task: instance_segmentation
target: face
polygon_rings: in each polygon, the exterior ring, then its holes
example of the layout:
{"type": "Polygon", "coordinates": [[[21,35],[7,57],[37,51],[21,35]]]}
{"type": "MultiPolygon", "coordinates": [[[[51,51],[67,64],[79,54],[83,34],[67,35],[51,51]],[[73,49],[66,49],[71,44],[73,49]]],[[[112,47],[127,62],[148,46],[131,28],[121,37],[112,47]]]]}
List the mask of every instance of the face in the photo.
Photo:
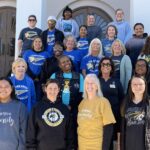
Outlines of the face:
{"type": "Polygon", "coordinates": [[[87,79],[86,77],[85,86],[85,87],[87,94],[95,94],[96,95],[98,88],[94,80],[95,79],[93,79],[89,77],[87,79]]]}
{"type": "Polygon", "coordinates": [[[102,75],[105,74],[109,74],[109,76],[112,69],[111,64],[109,60],[103,60],[101,64],[101,69],[102,75]]]}
{"type": "Polygon", "coordinates": [[[116,12],[116,20],[118,21],[122,21],[124,16],[124,15],[123,11],[120,10],[116,12]]]}
{"type": "Polygon", "coordinates": [[[48,99],[52,100],[50,101],[55,101],[59,92],[59,88],[57,84],[55,83],[52,83],[48,84],[48,85],[45,89],[46,94],[48,99]]]}
{"type": "Polygon", "coordinates": [[[145,62],[141,60],[142,61],[138,61],[135,66],[135,72],[139,75],[145,76],[146,72],[147,72],[147,70],[145,62]]]}
{"type": "Polygon", "coordinates": [[[95,23],[95,17],[93,15],[89,15],[88,17],[87,15],[87,25],[90,26],[94,25],[95,23]]]}
{"type": "Polygon", "coordinates": [[[67,20],[71,18],[72,14],[70,11],[65,11],[64,15],[64,19],[67,20]]]}
{"type": "Polygon", "coordinates": [[[143,79],[135,77],[135,78],[132,79],[131,83],[131,87],[132,91],[134,94],[134,95],[138,94],[136,95],[143,95],[143,94],[145,90],[145,83],[143,79]]]}
{"type": "Polygon", "coordinates": [[[87,35],[87,29],[85,27],[81,27],[80,30],[80,37],[86,37],[87,35]]]}
{"type": "Polygon", "coordinates": [[[73,50],[73,49],[75,46],[75,42],[73,38],[71,37],[69,37],[66,42],[67,51],[68,50],[73,50]]]}
{"type": "Polygon", "coordinates": [[[107,31],[107,35],[109,39],[110,36],[110,38],[114,38],[116,35],[116,33],[115,28],[110,26],[107,31]]]}
{"type": "Polygon", "coordinates": [[[34,49],[36,51],[41,51],[42,47],[42,40],[40,38],[36,38],[33,43],[34,49]]]}
{"type": "Polygon", "coordinates": [[[59,66],[63,72],[70,72],[71,71],[71,67],[72,67],[70,59],[67,57],[62,57],[59,61],[59,66]]]}
{"type": "Polygon", "coordinates": [[[55,28],[56,22],[55,20],[49,20],[48,23],[48,28],[52,30],[55,28]]]}
{"type": "Polygon", "coordinates": [[[122,48],[119,42],[117,40],[113,45],[113,47],[112,47],[114,55],[117,56],[121,55],[122,51],[122,48]]]}
{"type": "Polygon", "coordinates": [[[29,27],[33,27],[31,28],[35,27],[35,26],[37,22],[35,18],[34,17],[30,17],[28,20],[29,27]]]}
{"type": "Polygon", "coordinates": [[[53,49],[53,50],[55,57],[58,57],[62,55],[63,53],[63,48],[59,45],[55,45],[53,49]]]}
{"type": "Polygon", "coordinates": [[[17,63],[14,69],[16,75],[21,75],[21,76],[25,74],[26,70],[26,67],[24,63],[22,62],[18,62],[20,63],[17,63]]]}
{"type": "Polygon", "coordinates": [[[91,46],[91,54],[94,56],[98,56],[98,55],[100,51],[100,43],[99,43],[96,41],[94,41],[91,46]]]}
{"type": "Polygon", "coordinates": [[[137,25],[137,27],[136,25],[134,31],[136,35],[136,36],[140,37],[143,36],[144,30],[144,29],[141,25],[137,25]]]}
{"type": "Polygon", "coordinates": [[[10,100],[12,91],[12,88],[8,81],[4,80],[0,80],[0,101],[4,102],[8,102],[10,100]]]}

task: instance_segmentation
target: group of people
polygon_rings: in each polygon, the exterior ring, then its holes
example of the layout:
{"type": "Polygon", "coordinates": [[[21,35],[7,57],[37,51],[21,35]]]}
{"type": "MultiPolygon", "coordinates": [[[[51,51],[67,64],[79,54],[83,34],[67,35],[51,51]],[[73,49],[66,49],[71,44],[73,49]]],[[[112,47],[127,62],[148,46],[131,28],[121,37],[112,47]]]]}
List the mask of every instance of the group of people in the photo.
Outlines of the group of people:
{"type": "Polygon", "coordinates": [[[92,150],[150,150],[150,106],[149,102],[150,86],[149,68],[150,44],[150,37],[144,31],[144,26],[141,22],[134,25],[134,32],[133,37],[131,27],[124,19],[124,13],[122,9],[116,9],[116,20],[109,23],[106,29],[106,37],[102,40],[102,30],[95,23],[95,18],[93,14],[87,15],[87,24],[79,27],[77,23],[72,17],[72,10],[67,6],[64,10],[61,19],[57,20],[55,16],[49,16],[47,20],[48,25],[48,29],[44,31],[36,27],[37,17],[31,14],[28,18],[29,27],[23,29],[20,33],[18,40],[18,48],[20,55],[13,63],[11,74],[7,77],[0,78],[0,145],[3,150],[92,150]]]}

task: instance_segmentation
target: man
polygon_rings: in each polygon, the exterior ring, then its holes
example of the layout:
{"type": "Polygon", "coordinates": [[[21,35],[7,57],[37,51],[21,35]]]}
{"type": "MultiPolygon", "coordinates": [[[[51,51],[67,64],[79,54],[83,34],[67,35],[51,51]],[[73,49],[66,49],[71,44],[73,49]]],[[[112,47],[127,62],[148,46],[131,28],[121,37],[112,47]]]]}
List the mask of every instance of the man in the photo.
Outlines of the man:
{"type": "Polygon", "coordinates": [[[44,45],[44,50],[47,50],[49,53],[51,57],[53,54],[53,48],[56,41],[63,42],[64,38],[64,36],[63,32],[60,31],[55,28],[57,20],[56,19],[54,16],[49,16],[47,20],[48,24],[48,29],[44,31],[43,31],[42,35],[43,47],[44,45]]]}
{"type": "Polygon", "coordinates": [[[34,39],[34,37],[39,36],[41,35],[42,31],[42,30],[36,27],[37,20],[35,15],[30,15],[28,18],[28,27],[27,27],[23,29],[22,30],[20,33],[18,40],[18,49],[20,54],[23,55],[24,51],[30,49],[31,49],[32,42],[34,39]]]}
{"type": "Polygon", "coordinates": [[[95,19],[94,15],[91,14],[87,16],[87,36],[89,40],[90,43],[94,38],[98,38],[101,39],[102,33],[102,31],[100,27],[95,25],[95,19]]]}
{"type": "Polygon", "coordinates": [[[116,19],[117,20],[112,22],[109,24],[115,25],[118,31],[117,38],[118,38],[125,44],[128,40],[129,39],[132,37],[132,33],[131,28],[128,22],[124,21],[124,13],[122,9],[117,9],[115,13],[116,19]]]}

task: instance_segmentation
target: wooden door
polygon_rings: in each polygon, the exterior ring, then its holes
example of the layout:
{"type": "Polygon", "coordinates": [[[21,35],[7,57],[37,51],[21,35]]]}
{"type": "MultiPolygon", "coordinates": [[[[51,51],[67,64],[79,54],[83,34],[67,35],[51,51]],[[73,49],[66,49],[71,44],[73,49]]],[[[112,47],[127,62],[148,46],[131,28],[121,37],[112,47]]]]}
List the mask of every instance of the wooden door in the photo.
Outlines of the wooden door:
{"type": "Polygon", "coordinates": [[[0,8],[0,77],[2,76],[6,76],[11,69],[11,65],[14,59],[15,51],[15,35],[16,17],[16,10],[14,8],[6,7],[4,8],[0,8]]]}
{"type": "Polygon", "coordinates": [[[81,7],[79,8],[74,10],[73,13],[73,17],[77,22],[79,26],[85,24],[86,26],[86,19],[88,14],[93,14],[95,16],[95,20],[96,20],[95,24],[101,28],[103,33],[102,37],[105,37],[105,31],[108,24],[108,23],[112,21],[112,18],[104,11],[98,8],[94,7],[81,7]]]}

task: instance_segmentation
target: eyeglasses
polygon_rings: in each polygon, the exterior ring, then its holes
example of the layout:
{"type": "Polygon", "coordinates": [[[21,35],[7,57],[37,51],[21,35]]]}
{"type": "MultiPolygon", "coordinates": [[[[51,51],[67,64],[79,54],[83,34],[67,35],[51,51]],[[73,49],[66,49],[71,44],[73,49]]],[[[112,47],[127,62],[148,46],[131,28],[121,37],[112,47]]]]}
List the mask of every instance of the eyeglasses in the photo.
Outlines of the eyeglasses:
{"type": "Polygon", "coordinates": [[[30,21],[37,21],[34,19],[29,19],[28,21],[32,22],[30,21]]]}
{"type": "Polygon", "coordinates": [[[110,67],[112,65],[109,63],[102,63],[101,66],[104,67],[110,67]]]}
{"type": "Polygon", "coordinates": [[[136,67],[146,67],[146,65],[144,64],[136,64],[136,67]]]}

